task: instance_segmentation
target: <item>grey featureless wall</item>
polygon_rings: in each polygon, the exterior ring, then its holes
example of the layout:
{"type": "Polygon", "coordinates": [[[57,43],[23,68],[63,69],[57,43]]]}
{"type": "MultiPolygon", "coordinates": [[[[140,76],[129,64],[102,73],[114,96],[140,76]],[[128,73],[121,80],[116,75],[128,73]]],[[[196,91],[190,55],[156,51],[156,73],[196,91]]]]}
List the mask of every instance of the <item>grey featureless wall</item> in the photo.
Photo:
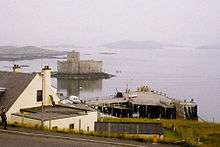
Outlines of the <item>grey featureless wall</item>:
{"type": "Polygon", "coordinates": [[[160,134],[162,135],[164,133],[163,130],[161,123],[149,123],[131,122],[95,122],[95,131],[98,132],[118,133],[122,133],[137,134],[160,134]]]}
{"type": "Polygon", "coordinates": [[[80,61],[80,73],[98,73],[102,72],[102,63],[104,62],[100,61],[88,60],[82,60],[84,61],[80,61]]]}
{"type": "Polygon", "coordinates": [[[79,68],[80,62],[79,64],[80,59],[80,55],[79,52],[71,51],[73,52],[69,52],[67,55],[67,61],[58,61],[57,64],[57,68],[59,73],[70,73],[68,74],[72,73],[76,74],[79,73],[79,68]]]}
{"type": "Polygon", "coordinates": [[[76,62],[66,61],[58,61],[57,64],[57,69],[59,73],[66,73],[70,74],[71,73],[78,74],[79,72],[79,62],[75,61],[76,62]]]}

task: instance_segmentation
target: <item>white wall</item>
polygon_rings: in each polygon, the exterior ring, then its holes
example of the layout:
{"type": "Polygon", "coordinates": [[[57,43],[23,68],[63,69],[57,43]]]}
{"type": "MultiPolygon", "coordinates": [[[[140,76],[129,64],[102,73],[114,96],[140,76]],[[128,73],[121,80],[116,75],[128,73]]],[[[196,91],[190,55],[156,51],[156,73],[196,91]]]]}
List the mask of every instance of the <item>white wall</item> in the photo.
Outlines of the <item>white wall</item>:
{"type": "MultiPolygon", "coordinates": [[[[51,128],[57,126],[59,130],[60,129],[69,129],[69,125],[72,124],[74,124],[74,130],[79,130],[79,123],[80,121],[78,120],[81,120],[81,130],[87,131],[87,127],[89,127],[89,131],[94,131],[94,125],[97,120],[97,113],[96,111],[94,112],[89,112],[88,115],[84,115],[75,117],[60,119],[54,120],[51,121],[51,128]]],[[[45,121],[47,122],[44,122],[44,125],[49,128],[49,121],[45,121]]]]}
{"type": "MultiPolygon", "coordinates": [[[[21,111],[19,110],[23,108],[28,108],[40,106],[43,104],[41,102],[37,102],[37,90],[42,90],[42,77],[38,74],[36,74],[36,75],[32,81],[30,83],[19,97],[7,112],[6,114],[8,119],[8,121],[10,121],[12,112],[13,113],[17,113],[21,111]]],[[[59,100],[58,96],[53,91],[51,87],[50,94],[51,95],[52,95],[55,102],[57,104],[59,100]]]]}
{"type": "Polygon", "coordinates": [[[37,102],[37,90],[41,90],[42,88],[41,77],[37,74],[34,78],[30,83],[19,97],[7,112],[7,114],[6,112],[9,121],[10,121],[11,113],[15,113],[20,112],[20,109],[23,108],[28,108],[32,107],[41,106],[41,102],[37,102]]]}
{"type": "MultiPolygon", "coordinates": [[[[44,127],[49,128],[50,128],[51,125],[51,130],[53,127],[57,127],[59,129],[69,129],[70,124],[74,124],[74,130],[78,131],[80,130],[87,131],[87,127],[89,127],[89,131],[94,131],[94,127],[95,123],[97,120],[97,113],[96,111],[94,112],[90,112],[86,115],[84,115],[73,117],[66,118],[53,120],[49,121],[44,121],[44,127]],[[80,119],[81,121],[81,129],[80,126],[80,119]]],[[[39,120],[29,118],[20,116],[11,115],[10,120],[11,123],[14,123],[26,125],[35,127],[36,126],[41,126],[41,121],[39,120]]]]}
{"type": "MultiPolygon", "coordinates": [[[[21,108],[28,108],[40,106],[43,104],[41,102],[37,102],[37,90],[42,90],[42,77],[38,74],[36,74],[36,75],[30,83],[19,97],[7,112],[6,114],[9,122],[15,122],[22,123],[30,125],[40,125],[42,121],[27,118],[23,118],[18,116],[10,115],[13,113],[19,113],[21,108]]],[[[64,129],[62,128],[69,129],[69,124],[74,124],[74,126],[75,130],[79,130],[79,120],[81,120],[81,130],[87,131],[87,127],[89,127],[89,131],[94,131],[94,122],[97,121],[97,112],[89,112],[87,113],[89,114],[80,116],[68,118],[53,120],[51,122],[51,127],[57,126],[59,130],[60,129],[64,129]]],[[[57,104],[59,100],[58,96],[53,91],[51,87],[50,94],[51,95],[52,95],[55,102],[57,104]]],[[[45,126],[49,128],[49,121],[44,121],[45,126]]]]}
{"type": "Polygon", "coordinates": [[[34,126],[32,127],[39,126],[37,127],[41,126],[41,121],[40,120],[32,119],[24,117],[17,116],[13,115],[11,115],[11,117],[10,122],[13,123],[17,123],[29,126],[34,126]]]}

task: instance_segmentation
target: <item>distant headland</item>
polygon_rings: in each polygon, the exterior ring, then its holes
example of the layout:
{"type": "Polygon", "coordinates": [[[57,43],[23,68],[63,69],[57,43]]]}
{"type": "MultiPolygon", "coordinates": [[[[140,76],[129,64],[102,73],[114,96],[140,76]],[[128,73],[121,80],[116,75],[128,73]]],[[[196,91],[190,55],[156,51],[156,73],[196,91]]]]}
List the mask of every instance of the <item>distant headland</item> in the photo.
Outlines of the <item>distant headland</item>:
{"type": "Polygon", "coordinates": [[[66,52],[62,51],[58,51],[47,49],[42,48],[34,46],[25,46],[21,47],[11,46],[0,46],[0,61],[6,61],[23,60],[28,60],[44,58],[58,58],[55,56],[66,55],[66,52]]]}
{"type": "Polygon", "coordinates": [[[180,45],[174,44],[168,44],[162,43],[155,41],[148,40],[144,41],[140,41],[126,40],[120,40],[122,41],[118,41],[114,42],[101,45],[101,47],[109,48],[126,49],[162,49],[166,47],[185,47],[180,45]]]}

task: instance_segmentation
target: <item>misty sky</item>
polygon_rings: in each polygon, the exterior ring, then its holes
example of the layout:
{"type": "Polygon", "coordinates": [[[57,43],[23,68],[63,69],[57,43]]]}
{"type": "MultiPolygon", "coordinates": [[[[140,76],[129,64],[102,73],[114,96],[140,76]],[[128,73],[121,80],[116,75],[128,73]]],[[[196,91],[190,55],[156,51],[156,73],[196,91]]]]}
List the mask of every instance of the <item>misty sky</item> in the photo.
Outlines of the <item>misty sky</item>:
{"type": "Polygon", "coordinates": [[[86,46],[91,45],[91,46],[125,39],[132,40],[152,40],[167,43],[177,43],[191,45],[216,44],[220,41],[220,0],[0,0],[0,45],[45,45],[66,44],[70,44],[86,46]]]}

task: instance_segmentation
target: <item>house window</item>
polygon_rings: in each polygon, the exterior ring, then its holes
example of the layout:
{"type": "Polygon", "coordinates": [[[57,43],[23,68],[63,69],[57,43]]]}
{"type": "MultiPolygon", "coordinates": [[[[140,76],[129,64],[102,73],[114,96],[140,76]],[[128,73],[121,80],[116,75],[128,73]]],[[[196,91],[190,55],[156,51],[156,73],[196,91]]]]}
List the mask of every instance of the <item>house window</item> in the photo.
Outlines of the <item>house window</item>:
{"type": "Polygon", "coordinates": [[[58,127],[57,126],[53,126],[52,129],[53,131],[57,131],[58,129],[58,127]]]}
{"type": "Polygon", "coordinates": [[[69,127],[69,129],[73,130],[74,128],[74,124],[70,124],[69,127]]]}
{"type": "Polygon", "coordinates": [[[43,94],[42,90],[37,90],[37,102],[41,102],[43,99],[43,94]]]}

